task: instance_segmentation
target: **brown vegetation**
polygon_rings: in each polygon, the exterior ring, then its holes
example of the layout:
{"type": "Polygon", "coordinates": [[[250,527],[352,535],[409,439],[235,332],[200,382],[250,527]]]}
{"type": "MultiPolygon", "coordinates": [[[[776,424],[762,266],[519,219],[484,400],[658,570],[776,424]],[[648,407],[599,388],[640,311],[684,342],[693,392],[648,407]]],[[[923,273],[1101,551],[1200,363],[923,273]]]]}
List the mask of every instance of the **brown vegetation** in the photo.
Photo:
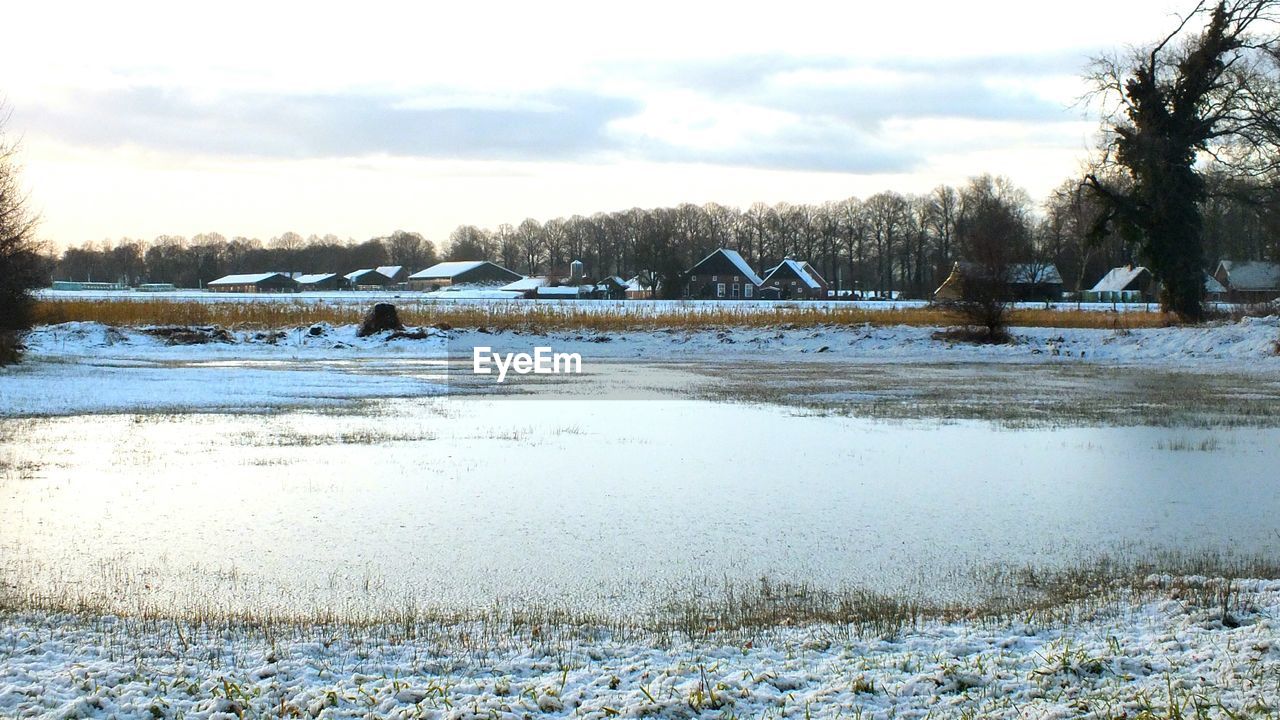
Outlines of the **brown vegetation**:
{"type": "MultiPolygon", "coordinates": [[[[396,304],[401,321],[410,326],[443,325],[460,328],[532,331],[606,331],[721,328],[726,327],[810,327],[824,325],[851,325],[943,327],[953,324],[955,318],[943,307],[869,309],[857,306],[786,305],[766,310],[726,307],[704,308],[693,305],[656,308],[649,312],[529,303],[460,304],[411,301],[396,304]]],[[[84,320],[119,326],[181,325],[218,326],[235,329],[269,329],[310,325],[325,322],[337,325],[361,323],[367,308],[354,304],[279,301],[247,302],[68,300],[43,300],[36,305],[35,318],[40,325],[84,320]]],[[[1066,309],[1024,309],[1010,313],[1010,325],[1016,327],[1127,329],[1162,327],[1172,324],[1170,316],[1155,312],[1101,312],[1066,309]]]]}

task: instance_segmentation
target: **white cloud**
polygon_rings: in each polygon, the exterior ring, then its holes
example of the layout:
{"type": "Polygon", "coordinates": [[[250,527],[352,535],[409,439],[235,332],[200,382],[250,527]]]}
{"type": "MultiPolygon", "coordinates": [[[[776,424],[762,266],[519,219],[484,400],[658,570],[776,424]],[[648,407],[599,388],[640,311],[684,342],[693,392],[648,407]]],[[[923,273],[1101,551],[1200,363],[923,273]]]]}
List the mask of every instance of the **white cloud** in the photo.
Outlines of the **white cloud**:
{"type": "Polygon", "coordinates": [[[1005,172],[1034,191],[1074,171],[1087,146],[1089,124],[1071,104],[1083,89],[1076,75],[1092,51],[1158,36],[1185,2],[1087,0],[1061,5],[993,0],[975,3],[697,2],[666,0],[637,4],[586,2],[403,3],[377,0],[358,4],[232,1],[202,6],[164,2],[21,3],[5,12],[12,34],[0,48],[0,88],[15,111],[9,129],[25,136],[28,180],[45,211],[46,231],[64,243],[112,235],[205,230],[265,235],[292,228],[363,236],[410,225],[440,239],[459,221],[483,224],[661,202],[810,201],[884,189],[917,190],[979,172],[1005,172]]]}

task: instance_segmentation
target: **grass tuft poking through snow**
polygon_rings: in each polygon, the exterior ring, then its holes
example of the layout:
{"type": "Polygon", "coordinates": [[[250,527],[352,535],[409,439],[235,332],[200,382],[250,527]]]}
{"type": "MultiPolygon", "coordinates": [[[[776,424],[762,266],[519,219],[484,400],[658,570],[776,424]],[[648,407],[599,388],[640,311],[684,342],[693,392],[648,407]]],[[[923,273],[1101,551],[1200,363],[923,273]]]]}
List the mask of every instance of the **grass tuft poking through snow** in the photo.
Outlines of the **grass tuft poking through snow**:
{"type": "MultiPolygon", "coordinates": [[[[109,613],[100,608],[33,607],[9,597],[0,611],[0,716],[206,718],[268,717],[517,718],[542,716],[879,718],[900,717],[1267,717],[1280,710],[1280,648],[1274,619],[1280,610],[1280,582],[1167,574],[1137,575],[1143,568],[1102,563],[1034,578],[1042,587],[1039,601],[1019,609],[928,609],[882,598],[770,585],[690,611],[689,627],[594,623],[552,613],[493,612],[485,616],[430,615],[415,611],[357,622],[337,617],[298,619],[109,613]],[[883,623],[843,622],[841,611],[873,612],[883,623]]],[[[1182,569],[1215,567],[1216,559],[1183,560],[1182,569]]],[[[1246,563],[1227,566],[1228,572],[1277,568],[1246,563]]]]}

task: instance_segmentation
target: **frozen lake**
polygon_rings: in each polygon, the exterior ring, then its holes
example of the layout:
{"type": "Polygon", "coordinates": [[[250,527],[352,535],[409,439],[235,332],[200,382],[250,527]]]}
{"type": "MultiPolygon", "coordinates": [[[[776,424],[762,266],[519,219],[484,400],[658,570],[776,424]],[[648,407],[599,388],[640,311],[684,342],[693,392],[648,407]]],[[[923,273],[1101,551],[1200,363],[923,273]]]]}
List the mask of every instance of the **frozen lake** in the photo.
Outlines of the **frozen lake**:
{"type": "Polygon", "coordinates": [[[22,583],[70,593],[212,607],[395,608],[410,598],[423,605],[451,607],[530,602],[612,612],[645,611],[669,598],[769,577],[831,587],[857,585],[942,598],[965,596],[982,569],[999,564],[1051,566],[1118,552],[1219,549],[1245,554],[1275,550],[1280,543],[1280,495],[1274,486],[1280,461],[1280,430],[1274,428],[1082,427],[1008,429],[986,422],[889,421],[799,414],[785,407],[692,400],[433,398],[386,399],[347,409],[294,410],[267,414],[127,414],[0,420],[0,558],[5,574],[22,583]]]}

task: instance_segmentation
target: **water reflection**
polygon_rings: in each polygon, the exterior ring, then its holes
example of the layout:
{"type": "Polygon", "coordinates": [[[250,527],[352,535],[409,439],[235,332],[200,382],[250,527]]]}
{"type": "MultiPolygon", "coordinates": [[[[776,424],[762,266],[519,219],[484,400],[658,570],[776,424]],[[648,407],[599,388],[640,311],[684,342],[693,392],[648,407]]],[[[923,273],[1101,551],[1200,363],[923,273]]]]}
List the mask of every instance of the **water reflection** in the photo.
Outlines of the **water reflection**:
{"type": "Polygon", "coordinates": [[[1070,428],[1001,430],[984,423],[886,422],[796,415],[785,409],[694,401],[511,400],[430,397],[379,401],[360,410],[300,410],[274,414],[117,415],[0,421],[0,553],[8,572],[24,581],[89,590],[125,583],[176,603],[214,599],[222,605],[316,606],[349,602],[394,607],[410,596],[427,605],[487,605],[496,600],[546,602],[613,611],[646,608],[677,584],[731,580],[749,583],[761,576],[953,597],[972,589],[968,569],[990,563],[1053,565],[1123,548],[1225,548],[1247,553],[1271,550],[1280,532],[1280,496],[1272,486],[1280,455],[1280,431],[1273,429],[1070,428]]]}

